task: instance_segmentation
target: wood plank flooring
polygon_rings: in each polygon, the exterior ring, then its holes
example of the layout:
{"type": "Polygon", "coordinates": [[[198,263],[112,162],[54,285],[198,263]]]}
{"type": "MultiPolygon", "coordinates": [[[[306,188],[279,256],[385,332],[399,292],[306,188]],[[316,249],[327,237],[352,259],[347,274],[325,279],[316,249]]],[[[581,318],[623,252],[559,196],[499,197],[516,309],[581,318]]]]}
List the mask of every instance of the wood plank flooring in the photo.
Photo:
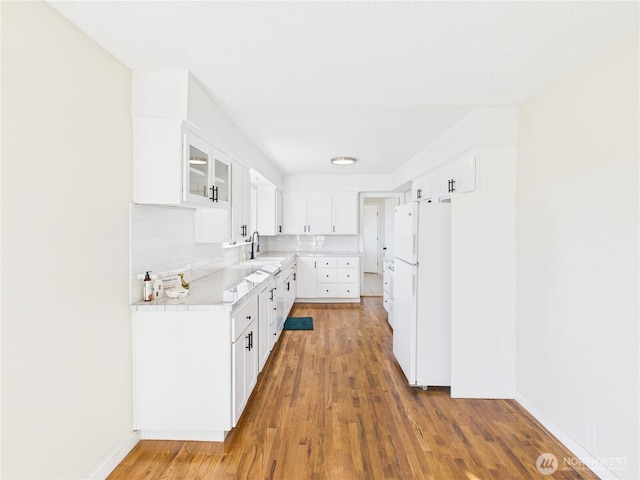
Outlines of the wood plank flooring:
{"type": "Polygon", "coordinates": [[[452,399],[448,388],[431,388],[427,391],[409,388],[392,352],[392,338],[380,297],[365,297],[361,304],[295,304],[291,316],[313,316],[314,331],[284,331],[266,366],[238,425],[223,442],[141,441],[107,479],[337,479],[408,479],[459,480],[568,478],[589,480],[599,478],[583,465],[571,469],[563,464],[563,458],[572,459],[572,455],[515,401],[452,399]],[[553,475],[545,476],[536,469],[536,460],[541,453],[552,453],[559,460],[559,468],[553,475]]]}

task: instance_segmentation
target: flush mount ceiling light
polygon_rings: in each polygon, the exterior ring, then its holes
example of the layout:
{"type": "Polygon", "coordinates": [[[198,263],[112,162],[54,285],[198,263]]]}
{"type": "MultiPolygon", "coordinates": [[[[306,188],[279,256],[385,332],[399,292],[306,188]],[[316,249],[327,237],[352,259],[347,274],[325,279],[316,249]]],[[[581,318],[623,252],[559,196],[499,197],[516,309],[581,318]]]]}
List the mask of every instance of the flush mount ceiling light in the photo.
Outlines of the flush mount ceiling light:
{"type": "Polygon", "coordinates": [[[336,157],[331,159],[331,163],[335,165],[350,165],[355,163],[357,159],[353,157],[347,157],[341,156],[343,157],[336,157]]]}

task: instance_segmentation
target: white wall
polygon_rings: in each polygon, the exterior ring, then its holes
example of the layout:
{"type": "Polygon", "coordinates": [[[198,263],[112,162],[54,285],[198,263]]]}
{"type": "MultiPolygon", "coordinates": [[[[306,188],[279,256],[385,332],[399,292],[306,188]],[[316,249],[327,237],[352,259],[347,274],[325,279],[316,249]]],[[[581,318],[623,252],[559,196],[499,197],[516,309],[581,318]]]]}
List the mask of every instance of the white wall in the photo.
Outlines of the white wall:
{"type": "Polygon", "coordinates": [[[189,78],[189,94],[187,114],[187,119],[213,138],[217,140],[226,148],[233,159],[242,163],[245,167],[254,169],[276,186],[281,186],[281,174],[276,168],[229,117],[209,95],[198,81],[190,73],[189,78]]]}
{"type": "Polygon", "coordinates": [[[614,465],[612,473],[621,478],[639,479],[639,303],[639,199],[638,40],[637,36],[594,63],[544,92],[521,108],[517,197],[517,388],[522,398],[539,410],[582,447],[596,457],[607,459],[623,458],[626,465],[614,465]],[[586,419],[597,423],[598,443],[587,440],[586,419]]]}
{"type": "Polygon", "coordinates": [[[129,300],[129,230],[128,211],[131,198],[131,166],[130,71],[43,2],[2,2],[2,214],[1,398],[2,478],[69,479],[90,477],[115,450],[130,441],[132,432],[131,347],[129,300]]]}
{"type": "Polygon", "coordinates": [[[386,175],[291,175],[282,177],[282,190],[286,192],[382,192],[391,190],[390,176],[386,175]]]}

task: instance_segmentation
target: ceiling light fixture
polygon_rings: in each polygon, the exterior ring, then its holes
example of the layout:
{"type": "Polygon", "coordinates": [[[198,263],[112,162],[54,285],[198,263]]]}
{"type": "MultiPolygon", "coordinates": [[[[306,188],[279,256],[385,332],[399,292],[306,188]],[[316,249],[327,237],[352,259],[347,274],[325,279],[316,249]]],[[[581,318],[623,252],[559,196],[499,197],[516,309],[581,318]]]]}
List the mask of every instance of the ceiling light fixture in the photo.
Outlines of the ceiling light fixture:
{"type": "Polygon", "coordinates": [[[350,165],[355,163],[357,159],[353,157],[347,157],[341,156],[343,157],[336,157],[331,159],[331,163],[335,165],[350,165]]]}

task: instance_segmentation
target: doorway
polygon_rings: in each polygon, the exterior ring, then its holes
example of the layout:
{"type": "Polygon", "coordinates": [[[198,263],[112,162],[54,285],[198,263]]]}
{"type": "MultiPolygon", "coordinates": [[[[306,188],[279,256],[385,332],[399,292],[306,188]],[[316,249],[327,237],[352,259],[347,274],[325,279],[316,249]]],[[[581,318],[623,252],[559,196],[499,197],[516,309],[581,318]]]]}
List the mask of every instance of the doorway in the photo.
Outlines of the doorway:
{"type": "Polygon", "coordinates": [[[379,207],[375,204],[364,204],[363,227],[363,271],[366,273],[379,273],[379,224],[379,207]]]}
{"type": "Polygon", "coordinates": [[[382,279],[383,261],[385,257],[393,256],[393,228],[394,208],[404,199],[404,194],[389,192],[361,192],[359,200],[360,207],[359,250],[361,254],[360,273],[361,296],[381,296],[383,292],[383,283],[382,279]]]}

